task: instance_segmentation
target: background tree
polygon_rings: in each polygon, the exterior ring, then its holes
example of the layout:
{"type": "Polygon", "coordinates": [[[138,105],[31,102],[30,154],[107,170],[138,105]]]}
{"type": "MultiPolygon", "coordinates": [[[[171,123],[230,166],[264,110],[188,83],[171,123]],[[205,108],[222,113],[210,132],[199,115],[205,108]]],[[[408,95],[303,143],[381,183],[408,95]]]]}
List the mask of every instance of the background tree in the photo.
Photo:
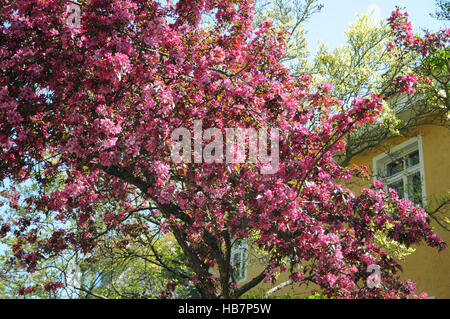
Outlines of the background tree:
{"type": "MultiPolygon", "coordinates": [[[[156,227],[135,238],[126,233],[104,230],[108,228],[101,221],[95,226],[104,232],[94,249],[86,254],[79,253],[76,249],[66,249],[63,254],[48,257],[44,262],[33,265],[28,273],[15,258],[15,250],[4,249],[0,258],[0,297],[5,298],[29,297],[36,298],[129,298],[194,297],[198,296],[193,286],[189,284],[189,279],[193,274],[186,263],[180,248],[174,239],[163,235],[156,227]],[[55,284],[48,286],[48,281],[55,284]],[[52,287],[62,288],[57,290],[52,287]]],[[[48,194],[64,187],[65,176],[61,175],[55,183],[39,190],[35,177],[23,183],[16,185],[17,192],[26,197],[48,194]]],[[[27,211],[28,202],[18,202],[14,209],[3,209],[2,214],[3,220],[13,224],[26,220],[34,220],[39,218],[40,212],[27,211]]],[[[63,227],[65,232],[78,232],[76,223],[55,226],[52,219],[40,220],[39,234],[41,238],[37,238],[37,232],[33,232],[28,236],[36,241],[52,234],[59,227],[63,227]]],[[[17,243],[15,236],[6,236],[0,240],[4,247],[14,247],[17,243]]],[[[100,206],[98,214],[103,214],[104,210],[100,206]]],[[[146,221],[138,220],[141,224],[146,221]]]]}
{"type": "Polygon", "coordinates": [[[450,2],[447,0],[435,0],[436,6],[436,10],[435,14],[432,14],[433,17],[440,20],[450,20],[450,2]]]}
{"type": "Polygon", "coordinates": [[[317,0],[277,0],[273,1],[265,0],[257,0],[255,3],[255,26],[264,21],[269,20],[273,21],[274,27],[278,30],[287,30],[285,55],[280,60],[286,65],[294,71],[301,72],[308,70],[310,53],[307,44],[307,31],[303,25],[312,17],[321,11],[324,5],[317,0]]]}

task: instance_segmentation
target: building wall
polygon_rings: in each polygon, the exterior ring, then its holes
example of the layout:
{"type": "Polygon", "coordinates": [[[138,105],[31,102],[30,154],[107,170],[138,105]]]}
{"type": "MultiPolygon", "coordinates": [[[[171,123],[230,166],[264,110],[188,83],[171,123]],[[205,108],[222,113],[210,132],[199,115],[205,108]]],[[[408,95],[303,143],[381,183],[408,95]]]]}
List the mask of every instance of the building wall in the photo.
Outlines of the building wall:
{"type": "MultiPolygon", "coordinates": [[[[373,166],[373,158],[378,155],[381,154],[389,148],[404,142],[420,133],[422,140],[422,144],[425,175],[425,184],[427,203],[430,206],[431,210],[436,207],[436,196],[443,195],[447,195],[450,190],[450,130],[444,127],[435,125],[423,125],[407,133],[407,136],[391,138],[383,143],[374,150],[367,151],[357,156],[352,160],[351,164],[365,164],[372,172],[373,166]]],[[[404,271],[401,277],[403,279],[410,279],[416,282],[418,291],[425,291],[431,296],[438,298],[450,298],[450,236],[450,232],[445,230],[431,218],[431,225],[440,238],[449,245],[447,249],[441,252],[436,249],[423,245],[413,247],[417,250],[411,255],[406,257],[404,261],[401,263],[404,271]]],[[[356,192],[359,188],[369,186],[372,181],[360,181],[355,180],[349,187],[356,192]]],[[[447,208],[446,216],[450,218],[447,208]]]]}
{"type": "MultiPolygon", "coordinates": [[[[381,143],[379,147],[364,152],[354,158],[350,164],[366,165],[372,171],[374,157],[381,154],[390,148],[402,143],[415,136],[421,134],[425,177],[425,186],[427,202],[432,210],[437,205],[433,198],[437,195],[447,195],[450,189],[450,130],[442,126],[430,125],[422,125],[409,132],[405,136],[392,138],[381,143]]],[[[436,298],[450,298],[450,233],[442,228],[432,219],[431,225],[440,238],[449,245],[447,249],[441,252],[436,249],[423,245],[413,247],[417,250],[401,262],[403,269],[401,276],[403,280],[410,279],[416,282],[418,292],[425,292],[436,298]]],[[[274,295],[282,296],[288,294],[298,297],[305,297],[311,294],[311,290],[319,288],[313,284],[308,287],[295,285],[286,287],[278,291],[274,295]]],[[[264,264],[259,261],[260,257],[254,256],[250,251],[247,279],[249,280],[261,272],[264,264]]],[[[368,187],[372,184],[373,180],[353,179],[347,186],[358,194],[361,188],[368,187]]],[[[262,294],[274,286],[268,283],[263,283],[251,290],[248,294],[262,294]]],[[[276,285],[288,280],[288,274],[281,274],[277,280],[276,285]]],[[[450,217],[447,209],[447,217],[450,217]]]]}

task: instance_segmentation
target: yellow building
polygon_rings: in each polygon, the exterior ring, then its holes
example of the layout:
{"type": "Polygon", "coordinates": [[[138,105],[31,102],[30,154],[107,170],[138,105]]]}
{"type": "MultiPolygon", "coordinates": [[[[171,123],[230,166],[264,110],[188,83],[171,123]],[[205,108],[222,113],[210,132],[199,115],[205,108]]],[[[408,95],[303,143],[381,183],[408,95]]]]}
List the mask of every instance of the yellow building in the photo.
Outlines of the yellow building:
{"type": "MultiPolygon", "coordinates": [[[[347,187],[358,193],[361,188],[370,186],[374,179],[383,180],[385,187],[395,188],[400,196],[420,204],[430,212],[434,211],[440,204],[438,196],[449,196],[450,184],[450,130],[445,126],[430,124],[421,124],[414,127],[400,136],[386,139],[377,146],[369,149],[352,158],[350,164],[366,165],[372,173],[372,180],[353,179],[347,187]]],[[[449,225],[442,221],[445,217],[449,218],[448,207],[442,207],[431,221],[432,228],[449,247],[441,252],[424,244],[413,247],[417,250],[402,261],[403,272],[400,277],[404,280],[410,279],[416,282],[418,292],[427,292],[430,297],[439,298],[450,298],[450,231],[446,230],[449,225]]],[[[308,287],[295,285],[288,285],[272,295],[283,296],[287,294],[297,297],[305,297],[311,294],[311,290],[319,287],[312,285],[308,287]]],[[[250,247],[248,262],[248,274],[242,277],[242,282],[253,277],[261,271],[264,263],[257,260],[263,257],[253,255],[250,247]]],[[[249,295],[262,295],[274,286],[267,284],[260,284],[251,291],[249,295]]],[[[278,279],[276,285],[288,280],[287,274],[282,274],[278,279]]]]}
{"type": "MultiPolygon", "coordinates": [[[[422,203],[432,213],[439,205],[439,196],[447,196],[450,189],[450,131],[447,127],[436,125],[425,125],[417,126],[402,136],[391,138],[381,143],[379,147],[363,152],[352,160],[352,164],[366,164],[373,173],[374,177],[384,181],[386,186],[394,188],[405,197],[413,201],[422,203]]],[[[402,261],[403,271],[402,278],[416,281],[418,291],[424,291],[436,298],[450,298],[450,248],[440,252],[433,248],[423,245],[413,247],[417,250],[402,261]]],[[[444,242],[450,245],[450,231],[445,230],[446,226],[441,220],[445,217],[450,217],[444,206],[436,216],[438,220],[431,218],[431,226],[444,242]]],[[[355,190],[368,185],[363,183],[354,183],[355,190]]]]}

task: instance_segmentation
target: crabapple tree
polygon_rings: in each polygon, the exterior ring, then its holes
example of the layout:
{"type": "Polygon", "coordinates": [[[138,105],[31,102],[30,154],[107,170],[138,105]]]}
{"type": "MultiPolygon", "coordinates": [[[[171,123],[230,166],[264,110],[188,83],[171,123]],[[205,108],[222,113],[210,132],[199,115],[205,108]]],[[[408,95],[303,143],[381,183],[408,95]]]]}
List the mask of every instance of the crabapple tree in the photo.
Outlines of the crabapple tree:
{"type": "MultiPolygon", "coordinates": [[[[10,209],[25,208],[28,213],[0,222],[0,236],[14,236],[12,251],[15,261],[32,274],[41,262],[70,250],[86,255],[108,236],[139,238],[157,229],[174,237],[193,273],[188,278],[203,298],[237,298],[265,280],[271,282],[285,259],[304,268],[289,270],[293,282],[312,282],[320,286],[325,295],[341,297],[408,297],[414,295],[414,283],[397,279],[398,263],[373,242],[376,231],[386,231],[389,237],[405,245],[422,242],[442,250],[445,245],[430,229],[427,214],[422,208],[399,198],[394,191],[385,192],[379,182],[357,196],[341,184],[354,175],[366,173],[362,167],[343,168],[334,162],[333,155],[345,148],[344,138],[363,124],[372,122],[381,110],[381,98],[373,94],[354,99],[351,107],[338,112],[341,101],[330,94],[331,84],[312,85],[311,75],[292,76],[281,62],[285,52],[287,34],[267,21],[255,26],[252,0],[181,0],[174,3],[143,0],[93,0],[80,3],[80,25],[68,22],[67,2],[60,0],[4,0],[0,12],[0,177],[4,184],[3,196],[10,209]],[[194,159],[175,163],[172,159],[173,131],[181,127],[193,133],[198,119],[204,127],[224,132],[229,128],[248,128],[279,133],[276,143],[271,144],[270,154],[277,153],[279,162],[275,172],[264,174],[265,161],[235,161],[218,157],[212,162],[202,161],[201,154],[211,140],[206,137],[194,138],[194,159]],[[265,250],[269,257],[263,271],[239,286],[234,275],[231,254],[235,242],[253,237],[253,245],[265,250]],[[369,265],[378,265],[381,283],[372,288],[366,285],[369,265]],[[13,186],[33,179],[40,185],[33,194],[23,195],[13,186]],[[210,20],[207,25],[200,22],[206,15],[210,20]],[[51,231],[43,225],[52,220],[51,231]]],[[[63,283],[47,282],[45,290],[61,289],[63,283]]],[[[400,45],[410,39],[399,35],[400,45]]],[[[27,287],[26,293],[33,293],[33,288],[27,287]]]]}

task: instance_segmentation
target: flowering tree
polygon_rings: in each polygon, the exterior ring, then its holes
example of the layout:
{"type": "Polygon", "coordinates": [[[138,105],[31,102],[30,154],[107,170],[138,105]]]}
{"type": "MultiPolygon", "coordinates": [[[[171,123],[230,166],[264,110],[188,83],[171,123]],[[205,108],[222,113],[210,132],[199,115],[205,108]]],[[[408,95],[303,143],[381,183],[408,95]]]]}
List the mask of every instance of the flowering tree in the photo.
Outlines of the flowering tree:
{"type": "MultiPolygon", "coordinates": [[[[347,40],[344,45],[331,51],[323,43],[309,65],[303,63],[306,54],[304,30],[300,27],[304,20],[294,20],[310,16],[304,7],[317,10],[319,6],[312,0],[295,2],[295,7],[292,1],[278,0],[269,4],[264,2],[261,10],[257,11],[257,16],[268,16],[274,19],[276,25],[286,29],[292,34],[288,39],[287,55],[292,74],[302,74],[306,68],[316,83],[326,82],[333,83],[332,94],[343,102],[338,108],[352,108],[352,102],[355,97],[363,97],[370,93],[380,94],[386,102],[383,110],[374,123],[364,125],[357,130],[347,135],[345,151],[335,155],[335,159],[341,166],[348,166],[354,157],[369,149],[377,149],[384,152],[389,146],[384,143],[388,138],[398,135],[408,135],[420,124],[448,126],[448,114],[450,79],[448,37],[445,30],[434,33],[424,31],[422,36],[415,34],[409,22],[407,13],[396,9],[392,18],[377,20],[373,14],[358,15],[356,21],[350,24],[345,32],[347,40]],[[402,38],[424,44],[429,48],[426,52],[420,48],[424,45],[399,45],[402,38]],[[438,41],[429,41],[436,37],[438,41]]],[[[435,194],[427,198],[429,217],[433,219],[444,229],[449,230],[445,216],[450,202],[448,194],[435,194]]],[[[436,7],[445,12],[443,6],[436,2],[436,7]]]]}
{"type": "MultiPolygon", "coordinates": [[[[408,12],[402,12],[398,6],[388,20],[391,28],[392,32],[396,37],[394,41],[388,44],[389,50],[394,49],[399,49],[395,56],[402,55],[406,52],[414,52],[418,54],[423,58],[415,70],[417,74],[406,74],[402,77],[398,77],[393,81],[399,88],[400,92],[415,93],[416,91],[415,85],[422,84],[419,88],[423,88],[423,92],[419,92],[431,101],[431,103],[443,106],[448,107],[450,99],[449,84],[449,77],[450,69],[448,60],[449,52],[448,45],[450,41],[450,29],[442,29],[435,33],[426,33],[422,38],[413,32],[411,22],[408,21],[408,12]]],[[[446,111],[443,115],[447,116],[446,111]]]]}
{"type": "MultiPolygon", "coordinates": [[[[237,298],[264,280],[272,281],[278,268],[286,258],[293,264],[306,265],[300,271],[290,269],[293,282],[312,282],[318,284],[326,295],[341,297],[405,297],[414,294],[414,284],[397,280],[398,263],[372,241],[377,230],[405,245],[421,242],[442,249],[445,245],[429,228],[426,211],[406,200],[400,200],[394,191],[385,192],[379,182],[357,196],[340,184],[356,174],[365,174],[364,169],[339,167],[333,160],[333,155],[345,147],[344,138],[361,125],[373,121],[381,109],[381,99],[375,95],[354,99],[350,109],[330,112],[343,102],[329,95],[332,85],[325,83],[313,88],[309,74],[292,77],[280,61],[284,55],[286,34],[267,22],[254,27],[252,1],[236,0],[179,1],[175,4],[136,0],[93,0],[82,4],[78,23],[66,23],[72,17],[63,0],[7,0],[1,9],[0,84],[0,176],[7,187],[34,178],[40,187],[25,197],[12,186],[2,192],[10,208],[25,208],[27,213],[10,221],[4,220],[0,226],[0,236],[15,236],[12,251],[16,260],[30,272],[34,272],[41,261],[58,256],[68,249],[87,254],[95,249],[98,242],[112,234],[138,239],[157,229],[174,236],[194,274],[189,278],[203,298],[237,298]],[[279,154],[279,165],[274,173],[262,174],[262,161],[224,162],[219,158],[212,162],[203,162],[196,152],[193,160],[177,163],[172,161],[173,130],[183,128],[192,131],[200,118],[205,128],[215,127],[221,132],[229,128],[280,129],[277,148],[272,144],[271,152],[279,154]],[[271,257],[264,270],[241,286],[236,285],[231,258],[232,247],[236,240],[250,238],[271,257]],[[368,266],[381,269],[381,285],[366,285],[368,266]],[[200,25],[201,19],[208,13],[213,23],[200,25]],[[43,225],[49,220],[53,221],[51,231],[43,225]]],[[[44,289],[59,289],[62,283],[49,282],[44,289]]],[[[206,149],[208,140],[205,136],[199,150],[206,149]]],[[[197,138],[193,149],[200,146],[197,138]]]]}

